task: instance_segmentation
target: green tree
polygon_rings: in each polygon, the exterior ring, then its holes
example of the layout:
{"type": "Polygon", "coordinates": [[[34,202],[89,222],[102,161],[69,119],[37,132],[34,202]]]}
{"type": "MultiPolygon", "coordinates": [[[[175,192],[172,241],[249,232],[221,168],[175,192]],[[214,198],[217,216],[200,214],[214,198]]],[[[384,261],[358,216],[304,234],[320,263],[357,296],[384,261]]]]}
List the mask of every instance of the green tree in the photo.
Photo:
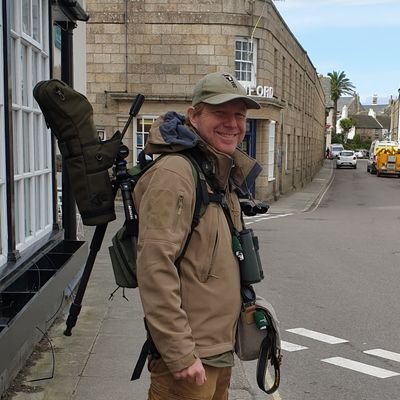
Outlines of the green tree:
{"type": "Polygon", "coordinates": [[[333,102],[333,111],[332,132],[334,137],[336,134],[336,129],[338,101],[341,96],[345,94],[353,94],[354,92],[353,90],[355,87],[352,83],[346,76],[346,74],[342,71],[334,71],[327,74],[330,79],[331,93],[331,98],[333,102]]]}
{"type": "Polygon", "coordinates": [[[343,142],[346,143],[347,143],[348,134],[352,127],[356,125],[356,123],[354,119],[350,117],[349,118],[345,118],[341,120],[340,121],[340,125],[342,132],[343,138],[343,142]]]}

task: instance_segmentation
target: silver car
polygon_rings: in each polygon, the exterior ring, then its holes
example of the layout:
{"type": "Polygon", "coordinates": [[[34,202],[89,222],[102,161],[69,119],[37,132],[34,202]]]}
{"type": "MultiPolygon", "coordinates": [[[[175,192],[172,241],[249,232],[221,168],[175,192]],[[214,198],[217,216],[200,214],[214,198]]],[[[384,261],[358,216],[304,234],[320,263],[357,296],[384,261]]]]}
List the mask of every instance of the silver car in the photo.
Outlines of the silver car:
{"type": "Polygon", "coordinates": [[[336,168],[338,169],[342,167],[348,167],[357,168],[357,158],[353,150],[343,150],[337,156],[335,160],[336,164],[336,168]]]}

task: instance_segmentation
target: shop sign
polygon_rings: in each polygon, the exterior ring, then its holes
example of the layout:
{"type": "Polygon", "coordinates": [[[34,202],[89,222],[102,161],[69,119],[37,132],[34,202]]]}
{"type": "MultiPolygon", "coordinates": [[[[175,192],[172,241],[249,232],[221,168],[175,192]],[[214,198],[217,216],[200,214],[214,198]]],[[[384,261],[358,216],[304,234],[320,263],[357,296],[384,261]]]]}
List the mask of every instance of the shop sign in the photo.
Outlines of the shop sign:
{"type": "Polygon", "coordinates": [[[273,96],[273,87],[267,86],[263,86],[259,85],[254,87],[248,86],[246,86],[247,94],[251,96],[256,96],[268,98],[272,98],[273,96]]]}

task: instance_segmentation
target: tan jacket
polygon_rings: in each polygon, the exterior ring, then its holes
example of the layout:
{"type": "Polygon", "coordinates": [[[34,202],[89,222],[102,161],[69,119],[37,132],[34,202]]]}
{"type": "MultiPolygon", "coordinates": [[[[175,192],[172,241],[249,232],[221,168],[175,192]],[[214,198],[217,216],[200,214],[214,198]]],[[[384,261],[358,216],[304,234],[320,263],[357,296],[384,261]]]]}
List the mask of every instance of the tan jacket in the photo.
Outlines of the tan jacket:
{"type": "MultiPolygon", "coordinates": [[[[231,233],[221,205],[211,202],[194,231],[184,256],[181,261],[179,275],[174,263],[182,251],[190,230],[195,204],[196,183],[193,176],[192,168],[188,161],[182,157],[171,154],[164,157],[145,173],[136,186],[134,193],[135,204],[139,214],[138,257],[137,261],[139,290],[150,333],[157,348],[171,372],[179,371],[191,365],[197,357],[207,357],[233,350],[236,325],[241,306],[239,268],[237,258],[233,255],[231,233]]],[[[249,171],[254,165],[254,161],[239,151],[232,157],[216,152],[202,142],[199,146],[212,160],[218,186],[227,189],[226,198],[235,227],[241,231],[240,206],[236,193],[227,190],[229,177],[236,176],[236,182],[241,181],[246,174],[239,164],[244,164],[249,171]]],[[[148,151],[152,146],[149,139],[148,151]]]]}

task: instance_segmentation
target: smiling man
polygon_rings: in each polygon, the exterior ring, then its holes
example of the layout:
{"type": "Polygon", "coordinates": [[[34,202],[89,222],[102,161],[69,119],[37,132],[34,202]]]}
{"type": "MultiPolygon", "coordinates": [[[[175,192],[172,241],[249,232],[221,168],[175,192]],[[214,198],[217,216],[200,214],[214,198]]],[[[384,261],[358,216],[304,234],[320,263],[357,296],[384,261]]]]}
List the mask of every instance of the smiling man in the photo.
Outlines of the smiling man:
{"type": "Polygon", "coordinates": [[[186,117],[173,112],[166,113],[153,124],[145,149],[146,154],[161,154],[157,161],[141,178],[135,188],[134,197],[139,219],[138,256],[137,260],[139,289],[149,334],[154,346],[149,358],[149,369],[151,373],[149,400],[186,399],[223,400],[228,399],[228,391],[234,358],[233,354],[236,327],[241,305],[239,263],[232,249],[231,224],[238,232],[243,229],[238,194],[250,187],[261,170],[257,162],[236,147],[245,136],[247,110],[261,108],[258,103],[246,95],[246,91],[231,74],[218,72],[204,76],[194,88],[192,106],[188,108],[186,117]],[[193,224],[196,205],[198,183],[194,171],[193,158],[205,176],[210,197],[224,199],[206,204],[198,222],[193,224]],[[177,153],[190,154],[189,159],[177,153]]]}

